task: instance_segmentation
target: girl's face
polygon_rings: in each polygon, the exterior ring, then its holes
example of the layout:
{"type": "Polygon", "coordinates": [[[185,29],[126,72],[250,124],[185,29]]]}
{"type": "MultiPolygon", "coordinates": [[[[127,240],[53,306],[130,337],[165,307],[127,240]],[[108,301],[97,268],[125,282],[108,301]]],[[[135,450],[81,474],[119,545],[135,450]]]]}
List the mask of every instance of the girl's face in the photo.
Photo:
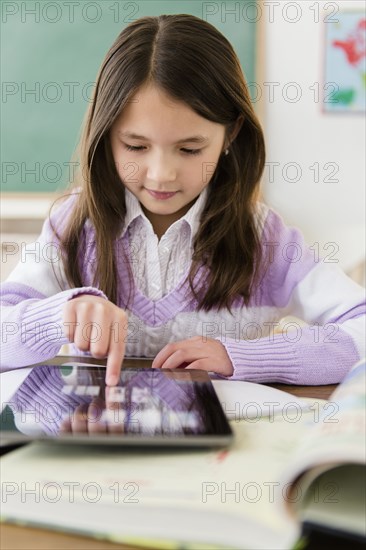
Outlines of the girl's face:
{"type": "Polygon", "coordinates": [[[214,172],[225,143],[225,126],[210,121],[197,114],[188,105],[173,100],[158,88],[150,86],[141,88],[135,95],[111,128],[110,136],[112,151],[117,171],[123,183],[138,199],[146,216],[151,222],[159,238],[168,227],[187,212],[203,189],[207,186],[214,172]]]}

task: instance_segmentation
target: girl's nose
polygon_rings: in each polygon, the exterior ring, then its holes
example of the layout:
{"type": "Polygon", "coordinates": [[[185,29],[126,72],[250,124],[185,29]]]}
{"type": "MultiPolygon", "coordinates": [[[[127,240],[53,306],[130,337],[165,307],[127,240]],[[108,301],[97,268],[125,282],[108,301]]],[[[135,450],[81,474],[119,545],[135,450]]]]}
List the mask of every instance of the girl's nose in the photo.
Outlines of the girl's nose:
{"type": "Polygon", "coordinates": [[[156,154],[150,160],[148,164],[147,171],[147,178],[157,184],[163,184],[173,182],[176,180],[176,168],[174,164],[173,160],[168,158],[168,155],[156,154]]]}

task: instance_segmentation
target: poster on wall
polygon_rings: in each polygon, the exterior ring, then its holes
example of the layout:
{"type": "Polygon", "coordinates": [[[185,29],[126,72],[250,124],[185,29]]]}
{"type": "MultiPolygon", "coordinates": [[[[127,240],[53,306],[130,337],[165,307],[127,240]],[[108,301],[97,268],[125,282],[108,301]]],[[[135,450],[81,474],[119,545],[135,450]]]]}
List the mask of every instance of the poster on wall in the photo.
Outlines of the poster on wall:
{"type": "Polygon", "coordinates": [[[365,64],[366,54],[366,20],[364,11],[339,11],[337,15],[337,21],[331,21],[325,24],[325,47],[324,88],[323,108],[326,113],[364,113],[366,109],[366,68],[365,64]]]}

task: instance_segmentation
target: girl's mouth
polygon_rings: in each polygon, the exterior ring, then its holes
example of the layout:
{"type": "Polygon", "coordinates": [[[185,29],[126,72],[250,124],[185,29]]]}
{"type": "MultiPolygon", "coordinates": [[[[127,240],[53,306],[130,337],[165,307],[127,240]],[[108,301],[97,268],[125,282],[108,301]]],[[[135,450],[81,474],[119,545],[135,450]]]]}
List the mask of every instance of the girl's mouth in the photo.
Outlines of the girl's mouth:
{"type": "Polygon", "coordinates": [[[163,192],[155,191],[148,189],[145,190],[154,198],[160,200],[166,200],[171,198],[178,192],[163,192]]]}

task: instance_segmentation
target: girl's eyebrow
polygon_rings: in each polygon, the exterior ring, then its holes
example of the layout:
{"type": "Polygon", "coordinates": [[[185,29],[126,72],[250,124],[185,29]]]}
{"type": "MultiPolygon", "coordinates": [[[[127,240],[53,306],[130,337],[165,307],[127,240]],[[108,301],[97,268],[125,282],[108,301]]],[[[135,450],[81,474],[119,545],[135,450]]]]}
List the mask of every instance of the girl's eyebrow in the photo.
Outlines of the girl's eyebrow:
{"type": "MultiPolygon", "coordinates": [[[[204,143],[208,141],[210,139],[206,136],[198,135],[194,136],[192,136],[178,140],[175,144],[187,143],[188,142],[193,143],[191,142],[198,143],[204,143]]],[[[133,133],[134,132],[118,132],[119,136],[124,137],[126,137],[132,139],[136,139],[148,141],[150,140],[147,137],[133,133]]]]}

